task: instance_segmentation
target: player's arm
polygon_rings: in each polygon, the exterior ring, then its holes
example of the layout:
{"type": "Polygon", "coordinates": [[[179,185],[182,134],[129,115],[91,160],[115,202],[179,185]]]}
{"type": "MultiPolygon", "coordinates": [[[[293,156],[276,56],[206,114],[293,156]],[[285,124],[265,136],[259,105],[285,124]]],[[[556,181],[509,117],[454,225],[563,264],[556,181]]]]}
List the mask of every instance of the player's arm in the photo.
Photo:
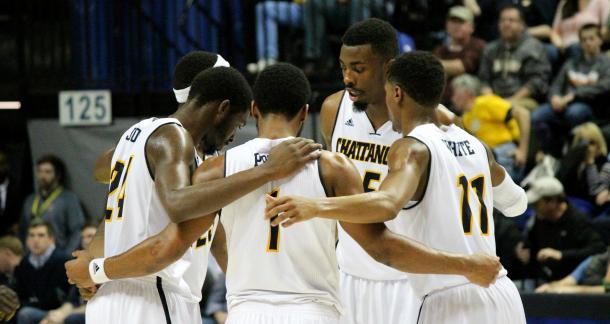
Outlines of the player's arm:
{"type": "Polygon", "coordinates": [[[515,183],[502,166],[497,163],[491,150],[488,146],[484,144],[488,158],[492,184],[493,188],[493,197],[494,207],[500,211],[504,215],[510,217],[518,216],[523,214],[527,208],[528,203],[525,191],[515,183]]]}
{"type": "Polygon", "coordinates": [[[98,226],[96,233],[89,246],[87,250],[90,255],[95,258],[100,258],[104,256],[104,242],[105,226],[105,222],[103,219],[98,226]]]}
{"type": "Polygon", "coordinates": [[[435,112],[437,118],[439,122],[445,125],[449,125],[454,124],[461,128],[463,128],[463,126],[462,119],[442,104],[439,104],[436,109],[435,112]]]}
{"type": "Polygon", "coordinates": [[[106,151],[99,156],[96,162],[93,173],[94,179],[98,182],[106,184],[110,183],[110,173],[112,166],[111,167],[112,157],[116,148],[111,148],[106,151]]]}
{"type": "Polygon", "coordinates": [[[284,222],[282,226],[288,226],[296,222],[316,217],[335,219],[342,221],[362,223],[381,222],[393,219],[407,202],[415,196],[420,183],[427,180],[428,163],[430,156],[427,146],[412,138],[402,138],[392,144],[388,156],[388,174],[382,183],[379,190],[350,196],[320,199],[289,196],[284,196],[272,199],[268,198],[266,213],[267,219],[277,215],[272,224],[278,224],[284,222]]]}
{"type": "Polygon", "coordinates": [[[226,241],[226,235],[224,229],[221,222],[219,221],[211,248],[212,254],[223,272],[226,273],[227,269],[228,259],[228,255],[226,241]]]}
{"type": "Polygon", "coordinates": [[[178,223],[212,213],[261,186],[269,181],[283,178],[296,171],[311,160],[318,158],[320,145],[308,140],[297,138],[286,141],[274,148],[270,153],[268,161],[261,166],[237,173],[229,177],[191,185],[190,171],[189,167],[194,158],[194,147],[192,139],[186,130],[176,125],[170,124],[162,127],[149,138],[146,148],[149,164],[155,179],[155,187],[160,200],[164,208],[173,222],[178,223]]]}
{"type": "MultiPolygon", "coordinates": [[[[419,273],[430,273],[463,275],[473,282],[485,286],[492,282],[499,269],[499,263],[496,258],[479,255],[467,256],[447,253],[428,248],[422,244],[390,231],[384,223],[366,224],[356,224],[342,221],[341,225],[351,237],[359,243],[371,257],[380,262],[404,272],[419,273]]],[[[321,171],[325,187],[329,189],[329,194],[336,197],[359,194],[363,192],[359,174],[354,165],[346,158],[339,154],[323,154],[320,159],[321,171]]]]}
{"type": "MultiPolygon", "coordinates": [[[[103,266],[105,276],[110,280],[143,276],[155,273],[162,270],[179,259],[196,240],[213,225],[215,212],[198,218],[179,223],[169,223],[160,233],[148,238],[125,252],[121,254],[104,259],[99,266],[103,266]]],[[[88,267],[92,257],[102,257],[95,254],[88,255],[81,252],[75,252],[76,259],[65,263],[69,280],[79,287],[89,287],[94,285],[94,279],[90,275],[88,267]]],[[[205,170],[205,172],[198,171],[199,176],[198,183],[204,182],[208,178],[222,178],[224,174],[224,156],[205,160],[198,170],[205,170]]],[[[103,235],[101,241],[103,245],[103,235]]]]}
{"type": "Polygon", "coordinates": [[[331,136],[336,120],[337,113],[344,91],[338,91],[325,99],[321,107],[320,116],[320,121],[321,133],[327,148],[330,150],[332,140],[331,136]]]}
{"type": "Polygon", "coordinates": [[[520,132],[520,137],[518,149],[519,151],[521,161],[519,161],[520,165],[524,164],[526,161],[529,148],[531,126],[530,117],[530,113],[526,108],[516,105],[512,107],[512,114],[516,121],[520,132]]]}

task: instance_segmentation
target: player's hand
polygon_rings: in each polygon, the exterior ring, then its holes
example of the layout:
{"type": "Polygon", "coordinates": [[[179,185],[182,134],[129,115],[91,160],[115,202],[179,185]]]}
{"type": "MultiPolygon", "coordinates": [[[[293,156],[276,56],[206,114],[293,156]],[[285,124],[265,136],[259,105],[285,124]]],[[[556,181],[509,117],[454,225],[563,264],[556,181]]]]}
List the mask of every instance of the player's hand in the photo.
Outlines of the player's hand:
{"type": "Polygon", "coordinates": [[[514,164],[516,167],[520,167],[524,165],[525,165],[527,157],[527,153],[520,149],[516,149],[510,154],[513,156],[514,160],[514,164]]]}
{"type": "Polygon", "coordinates": [[[0,285],[0,321],[8,321],[13,317],[17,310],[21,305],[18,297],[15,291],[4,285],[0,285]]]}
{"type": "Polygon", "coordinates": [[[97,292],[98,289],[97,286],[92,286],[94,287],[84,288],[78,288],[79,293],[83,299],[87,301],[91,299],[97,292]]]}
{"type": "Polygon", "coordinates": [[[79,288],[87,288],[94,287],[95,285],[90,276],[89,271],[89,264],[93,259],[90,254],[86,251],[82,250],[79,250],[72,253],[72,255],[76,258],[65,263],[66,272],[68,279],[69,283],[75,285],[79,288]]]}
{"type": "Polygon", "coordinates": [[[283,196],[276,198],[266,195],[266,201],[267,205],[265,215],[265,219],[270,219],[272,227],[280,224],[284,227],[288,227],[296,223],[305,221],[314,217],[319,214],[318,205],[315,199],[296,196],[283,196]]]}
{"type": "Polygon", "coordinates": [[[289,176],[300,170],[304,166],[308,163],[319,158],[321,154],[321,145],[309,139],[299,138],[295,138],[282,142],[271,150],[267,161],[261,166],[268,169],[271,176],[271,180],[278,180],[289,176]]]}
{"type": "Polygon", "coordinates": [[[479,253],[468,256],[468,265],[469,273],[464,276],[472,283],[484,287],[488,287],[495,282],[498,274],[502,267],[497,256],[491,256],[479,253]]]}
{"type": "Polygon", "coordinates": [[[551,259],[559,261],[562,259],[562,252],[551,248],[544,248],[539,251],[537,255],[537,259],[539,262],[543,262],[551,259]]]}

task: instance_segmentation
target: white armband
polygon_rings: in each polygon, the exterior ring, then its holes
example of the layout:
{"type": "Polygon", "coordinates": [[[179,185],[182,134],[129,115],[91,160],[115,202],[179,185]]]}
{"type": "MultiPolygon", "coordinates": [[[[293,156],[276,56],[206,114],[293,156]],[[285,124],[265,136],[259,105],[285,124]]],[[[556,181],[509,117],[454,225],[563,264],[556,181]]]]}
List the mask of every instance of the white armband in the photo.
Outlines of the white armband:
{"type": "Polygon", "coordinates": [[[111,279],[107,277],[107,276],[104,269],[104,263],[106,258],[98,258],[92,260],[89,265],[89,270],[90,278],[91,276],[93,282],[97,284],[101,284],[106,282],[111,281],[111,279]]]}
{"type": "Polygon", "coordinates": [[[528,204],[527,197],[523,188],[515,184],[508,173],[504,169],[505,175],[504,181],[497,186],[493,187],[493,197],[494,207],[498,209],[503,214],[508,217],[515,217],[523,214],[527,208],[528,204]]]}

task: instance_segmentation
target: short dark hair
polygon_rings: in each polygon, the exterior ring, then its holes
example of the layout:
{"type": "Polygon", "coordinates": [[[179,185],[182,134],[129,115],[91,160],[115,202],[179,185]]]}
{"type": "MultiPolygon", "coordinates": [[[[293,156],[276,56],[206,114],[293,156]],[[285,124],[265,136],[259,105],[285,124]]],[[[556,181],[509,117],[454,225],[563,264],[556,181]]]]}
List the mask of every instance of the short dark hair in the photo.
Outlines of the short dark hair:
{"type": "Polygon", "coordinates": [[[383,59],[388,60],[397,56],[399,52],[396,31],[388,22],[377,18],[369,18],[354,24],[350,26],[343,36],[342,39],[343,44],[349,46],[354,46],[370,44],[374,53],[381,56],[383,59]]]}
{"type": "Polygon", "coordinates": [[[90,219],[86,221],[81,228],[81,232],[82,231],[88,228],[95,228],[97,229],[99,225],[99,222],[94,221],[93,219],[90,219]]]}
{"type": "Polygon", "coordinates": [[[387,75],[387,81],[397,85],[413,99],[418,104],[425,107],[434,108],[439,104],[445,85],[445,73],[442,64],[435,56],[428,52],[418,51],[403,54],[391,62],[387,75]]]}
{"type": "Polygon", "coordinates": [[[51,154],[41,156],[37,161],[36,166],[42,165],[40,164],[48,163],[52,165],[58,182],[61,186],[65,185],[66,175],[66,169],[65,165],[61,159],[56,156],[51,154]]]}
{"type": "Polygon", "coordinates": [[[600,25],[592,23],[587,23],[580,27],[578,33],[579,38],[582,37],[582,32],[586,30],[593,29],[597,30],[596,31],[596,33],[600,38],[602,37],[600,25]]]}
{"type": "Polygon", "coordinates": [[[172,87],[177,90],[186,88],[190,86],[195,76],[202,71],[212,67],[216,64],[218,55],[216,54],[204,51],[192,51],[181,58],[176,65],[174,69],[172,81],[172,87]]]}
{"type": "Polygon", "coordinates": [[[264,69],[258,76],[254,85],[254,99],[261,113],[264,115],[268,113],[277,113],[292,119],[308,101],[311,95],[310,85],[304,74],[299,68],[287,63],[278,63],[264,69]]]}
{"type": "Polygon", "coordinates": [[[201,72],[194,78],[189,95],[189,99],[195,98],[201,104],[205,104],[212,101],[219,100],[230,100],[232,110],[239,109],[239,111],[247,110],[252,100],[252,92],[248,83],[242,74],[234,68],[228,67],[214,67],[201,72]]]}
{"type": "Polygon", "coordinates": [[[518,5],[514,4],[509,4],[502,6],[499,11],[499,16],[501,16],[502,12],[506,11],[507,10],[516,10],[518,13],[520,19],[525,25],[525,16],[522,10],[518,5]]]}
{"type": "Polygon", "coordinates": [[[38,227],[43,226],[47,228],[47,232],[50,237],[55,237],[55,235],[53,227],[49,222],[41,218],[36,218],[31,221],[28,227],[28,230],[34,228],[38,227]]]}

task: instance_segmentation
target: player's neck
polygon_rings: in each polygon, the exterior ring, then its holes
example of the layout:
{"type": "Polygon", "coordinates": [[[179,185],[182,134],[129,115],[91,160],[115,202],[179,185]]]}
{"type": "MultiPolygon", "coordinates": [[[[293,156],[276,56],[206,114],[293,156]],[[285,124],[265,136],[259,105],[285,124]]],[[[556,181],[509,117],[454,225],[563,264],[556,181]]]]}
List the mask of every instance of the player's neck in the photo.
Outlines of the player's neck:
{"type": "Polygon", "coordinates": [[[203,136],[205,132],[205,128],[200,126],[209,124],[207,123],[201,123],[200,118],[194,118],[193,112],[189,111],[188,107],[182,105],[175,113],[169,116],[169,117],[177,119],[182,125],[184,129],[188,131],[192,138],[194,143],[199,143],[203,136]]]}
{"type": "Polygon", "coordinates": [[[377,129],[384,125],[389,119],[388,109],[384,101],[381,103],[372,103],[368,105],[366,112],[367,115],[374,127],[377,129]]]}
{"type": "Polygon", "coordinates": [[[426,124],[433,123],[438,126],[440,125],[435,113],[435,109],[426,108],[422,107],[418,107],[414,109],[408,109],[403,107],[403,112],[401,117],[402,128],[402,132],[403,136],[408,135],[412,130],[418,126],[426,124]]]}
{"type": "Polygon", "coordinates": [[[300,127],[297,122],[293,121],[288,121],[284,116],[269,114],[263,118],[259,118],[257,122],[258,128],[258,137],[260,138],[275,139],[284,138],[297,135],[299,131],[300,127]]]}

